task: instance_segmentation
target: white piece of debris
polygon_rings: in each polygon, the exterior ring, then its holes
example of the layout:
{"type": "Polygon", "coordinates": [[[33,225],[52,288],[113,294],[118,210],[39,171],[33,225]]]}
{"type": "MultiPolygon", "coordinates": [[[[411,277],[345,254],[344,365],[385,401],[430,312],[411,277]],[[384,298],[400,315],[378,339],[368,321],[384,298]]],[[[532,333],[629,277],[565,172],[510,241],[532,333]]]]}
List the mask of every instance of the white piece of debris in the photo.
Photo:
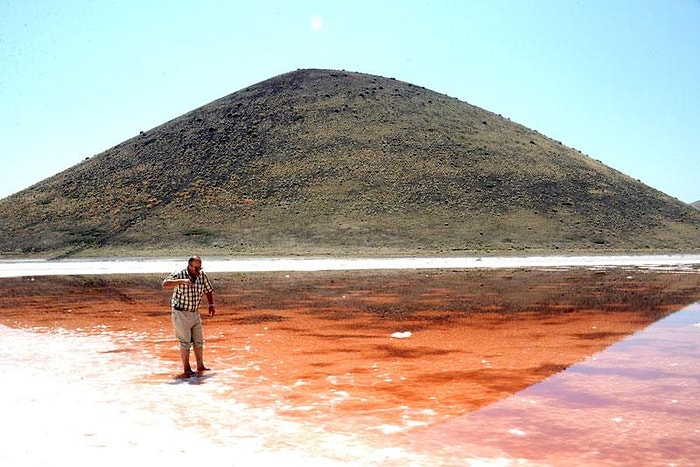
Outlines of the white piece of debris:
{"type": "Polygon", "coordinates": [[[390,337],[399,339],[408,338],[412,336],[412,334],[410,331],[406,331],[404,332],[395,332],[390,335],[392,336],[390,337]]]}

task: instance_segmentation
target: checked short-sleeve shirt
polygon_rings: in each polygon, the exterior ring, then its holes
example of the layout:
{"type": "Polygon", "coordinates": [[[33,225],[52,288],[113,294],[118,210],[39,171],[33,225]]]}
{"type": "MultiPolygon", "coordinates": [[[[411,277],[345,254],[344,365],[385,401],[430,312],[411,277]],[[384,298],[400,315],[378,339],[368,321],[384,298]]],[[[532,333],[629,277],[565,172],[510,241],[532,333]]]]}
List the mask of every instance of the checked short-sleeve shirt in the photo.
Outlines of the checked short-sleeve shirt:
{"type": "MultiPolygon", "coordinates": [[[[187,286],[182,285],[174,288],[171,302],[173,308],[177,310],[194,312],[198,310],[204,293],[212,292],[213,288],[206,274],[202,270],[194,283],[187,286]]],[[[174,272],[167,279],[191,279],[187,269],[174,272]]]]}

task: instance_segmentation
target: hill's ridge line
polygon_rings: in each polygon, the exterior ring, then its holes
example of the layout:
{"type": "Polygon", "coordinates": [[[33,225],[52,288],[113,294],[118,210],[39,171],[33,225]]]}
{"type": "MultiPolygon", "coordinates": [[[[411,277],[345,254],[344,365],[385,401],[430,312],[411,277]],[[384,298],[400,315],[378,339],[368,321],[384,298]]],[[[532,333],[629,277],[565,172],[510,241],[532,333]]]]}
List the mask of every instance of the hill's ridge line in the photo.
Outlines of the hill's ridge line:
{"type": "Polygon", "coordinates": [[[222,97],[123,142],[25,190],[0,201],[0,253],[22,255],[50,252],[59,256],[76,254],[198,250],[224,254],[457,254],[466,252],[609,251],[685,251],[699,248],[700,213],[689,206],[546,136],[469,103],[399,80],[352,72],[310,69],[282,74],[222,97]]]}

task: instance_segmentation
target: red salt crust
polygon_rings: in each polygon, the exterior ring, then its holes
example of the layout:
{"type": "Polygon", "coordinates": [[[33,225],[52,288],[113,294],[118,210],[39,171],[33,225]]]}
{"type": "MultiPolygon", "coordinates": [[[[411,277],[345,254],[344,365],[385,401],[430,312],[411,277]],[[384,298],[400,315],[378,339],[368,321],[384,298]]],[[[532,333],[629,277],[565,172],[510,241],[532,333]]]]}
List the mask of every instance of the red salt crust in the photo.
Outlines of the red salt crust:
{"type": "MultiPolygon", "coordinates": [[[[698,274],[674,274],[625,269],[548,271],[519,269],[515,270],[454,270],[227,274],[211,274],[218,311],[213,318],[205,317],[206,358],[215,373],[224,366],[246,367],[241,381],[229,396],[257,404],[274,404],[284,416],[309,416],[303,407],[314,407],[318,418],[370,415],[394,423],[409,406],[415,413],[429,413],[432,417],[446,418],[472,411],[504,398],[542,380],[700,298],[698,274]],[[344,392],[352,394],[341,402],[329,401],[327,396],[344,392]],[[391,338],[394,332],[411,332],[408,338],[391,338]]],[[[50,330],[60,328],[88,333],[127,331],[142,334],[142,339],[123,348],[124,353],[143,350],[163,361],[163,373],[144,376],[143,383],[156,384],[171,381],[180,371],[177,347],[170,327],[169,292],[161,289],[162,276],[136,275],[121,276],[66,276],[0,279],[0,323],[11,327],[50,330]]]]}

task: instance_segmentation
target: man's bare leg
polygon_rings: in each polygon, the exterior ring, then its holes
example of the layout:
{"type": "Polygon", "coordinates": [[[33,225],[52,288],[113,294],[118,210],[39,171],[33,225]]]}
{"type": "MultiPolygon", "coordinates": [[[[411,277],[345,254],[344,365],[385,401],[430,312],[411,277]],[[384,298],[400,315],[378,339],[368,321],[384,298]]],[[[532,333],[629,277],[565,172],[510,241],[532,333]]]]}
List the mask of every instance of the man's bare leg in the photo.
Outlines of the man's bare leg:
{"type": "Polygon", "coordinates": [[[203,347],[194,345],[194,352],[197,364],[197,372],[201,372],[203,371],[210,370],[204,365],[203,358],[203,347]]]}
{"type": "Polygon", "coordinates": [[[184,372],[184,376],[192,376],[193,372],[191,368],[189,360],[190,356],[190,349],[188,348],[180,347],[180,353],[184,372]]]}

